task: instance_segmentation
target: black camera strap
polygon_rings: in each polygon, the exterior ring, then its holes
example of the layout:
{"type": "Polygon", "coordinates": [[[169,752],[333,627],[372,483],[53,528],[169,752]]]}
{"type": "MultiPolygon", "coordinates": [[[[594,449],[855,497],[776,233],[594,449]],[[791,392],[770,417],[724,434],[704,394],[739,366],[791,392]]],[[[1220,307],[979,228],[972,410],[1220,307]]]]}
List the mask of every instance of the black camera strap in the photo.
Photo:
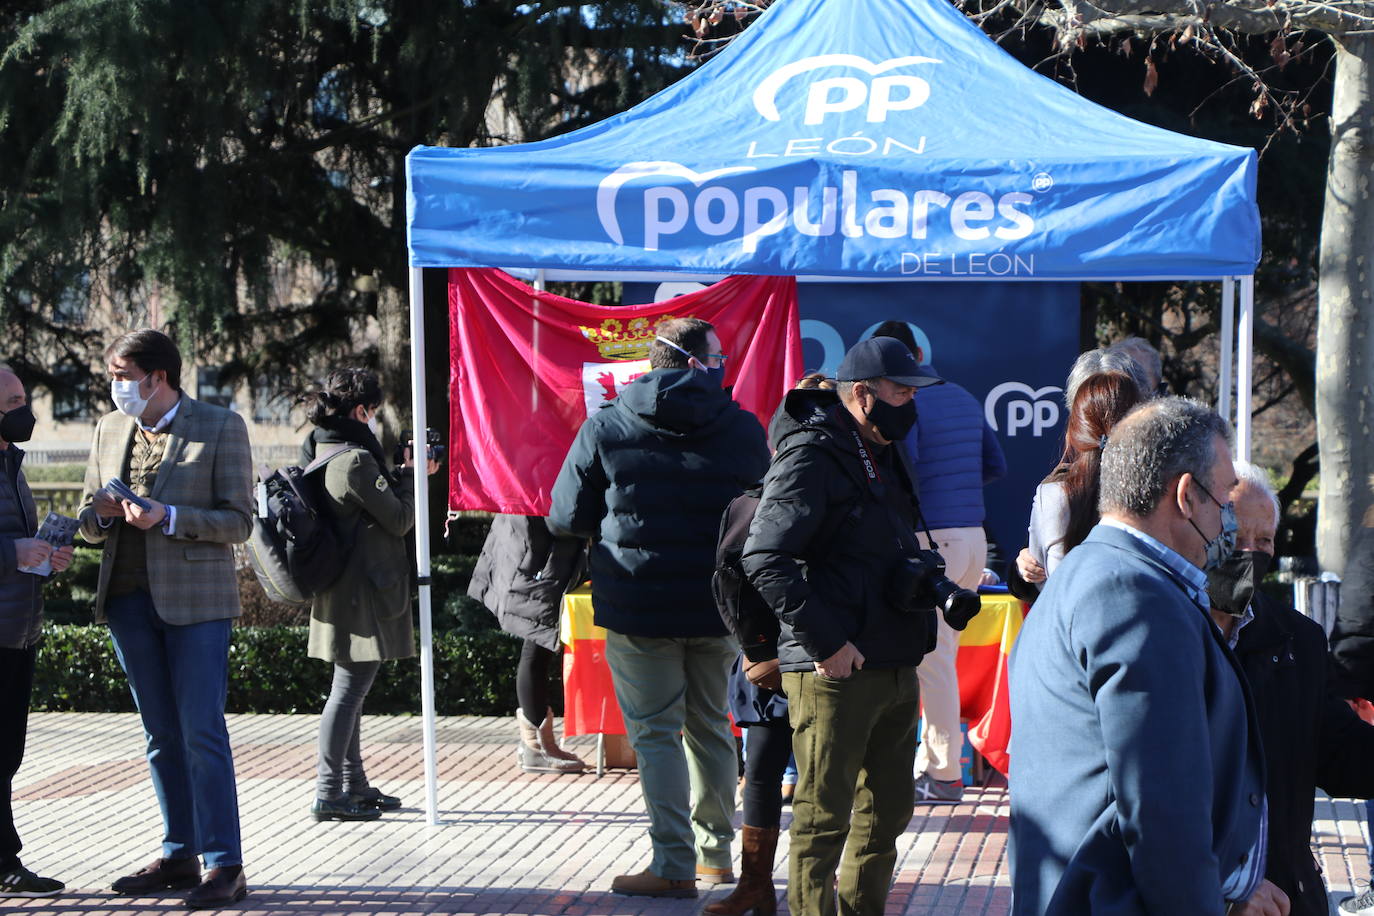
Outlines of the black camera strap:
{"type": "MultiPolygon", "coordinates": [[[[850,416],[849,430],[854,440],[861,463],[871,486],[875,482],[884,486],[883,492],[874,494],[880,496],[879,500],[896,528],[899,546],[905,551],[920,549],[920,543],[914,539],[914,531],[898,514],[885,493],[886,486],[877,465],[871,453],[864,443],[855,423],[850,416]],[[907,543],[906,532],[912,532],[912,543],[907,543]]],[[[913,494],[912,503],[915,516],[926,536],[932,550],[938,551],[938,546],[933,537],[921,511],[919,501],[913,494]]],[[[908,484],[915,488],[915,480],[908,474],[908,484]]],[[[890,447],[899,448],[901,444],[893,442],[890,447]]],[[[899,455],[897,461],[902,461],[899,455]]]]}

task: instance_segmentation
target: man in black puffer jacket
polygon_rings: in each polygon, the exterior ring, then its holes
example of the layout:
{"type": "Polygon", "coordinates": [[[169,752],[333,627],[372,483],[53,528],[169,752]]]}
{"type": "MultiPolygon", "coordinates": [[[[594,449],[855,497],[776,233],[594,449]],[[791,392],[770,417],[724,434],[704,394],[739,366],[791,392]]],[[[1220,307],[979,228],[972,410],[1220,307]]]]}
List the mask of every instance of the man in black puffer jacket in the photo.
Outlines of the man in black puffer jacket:
{"type": "Polygon", "coordinates": [[[686,317],[661,323],[648,355],[653,369],[624,388],[616,400],[587,419],[579,432],[554,485],[549,528],[592,540],[590,559],[595,624],[607,629],[606,656],[631,745],[636,752],[654,852],[646,872],[614,878],[612,891],[651,896],[696,897],[696,879],[718,884],[730,879],[732,827],[737,766],[726,710],[728,675],[738,650],[716,611],[710,590],[718,528],[725,505],[764,475],[769,459],[761,425],[721,388],[724,358],[711,324],[686,317]]]}
{"type": "Polygon", "coordinates": [[[900,599],[890,584],[902,558],[914,554],[916,511],[914,477],[900,443],[915,422],[914,390],[940,381],[919,373],[912,352],[893,338],[872,338],[852,347],[838,369],[839,391],[801,390],[790,392],[775,426],[775,455],[744,551],[742,564],[753,585],[780,618],[779,659],[792,722],[799,779],[793,802],[789,902],[792,913],[827,916],[836,912],[834,874],[849,841],[837,890],[849,913],[883,914],[896,858],[895,842],[911,818],[918,696],[916,667],[935,642],[933,611],[900,599]]]}
{"type": "Polygon", "coordinates": [[[23,845],[15,828],[11,803],[12,780],[21,765],[25,743],[28,712],[42,626],[42,576],[22,571],[50,559],[53,571],[64,570],[73,558],[71,545],[53,551],[51,545],[35,536],[39,523],[35,503],[22,470],[24,452],[14,443],[28,441],[35,423],[22,382],[12,371],[0,365],[0,783],[0,880],[0,898],[51,896],[65,889],[61,881],[34,874],[22,865],[19,855],[23,845]]]}

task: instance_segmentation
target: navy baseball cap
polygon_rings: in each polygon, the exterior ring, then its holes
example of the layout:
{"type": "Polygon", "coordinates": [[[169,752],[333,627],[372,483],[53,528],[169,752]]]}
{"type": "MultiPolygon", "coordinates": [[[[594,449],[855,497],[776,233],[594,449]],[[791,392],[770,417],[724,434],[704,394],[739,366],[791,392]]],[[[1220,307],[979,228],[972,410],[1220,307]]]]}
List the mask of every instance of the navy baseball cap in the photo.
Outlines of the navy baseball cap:
{"type": "Polygon", "coordinates": [[[885,337],[873,337],[857,344],[848,351],[840,365],[836,377],[837,381],[857,381],[876,378],[885,378],[897,384],[919,388],[944,383],[941,378],[919,374],[915,357],[905,344],[895,338],[885,337]]]}

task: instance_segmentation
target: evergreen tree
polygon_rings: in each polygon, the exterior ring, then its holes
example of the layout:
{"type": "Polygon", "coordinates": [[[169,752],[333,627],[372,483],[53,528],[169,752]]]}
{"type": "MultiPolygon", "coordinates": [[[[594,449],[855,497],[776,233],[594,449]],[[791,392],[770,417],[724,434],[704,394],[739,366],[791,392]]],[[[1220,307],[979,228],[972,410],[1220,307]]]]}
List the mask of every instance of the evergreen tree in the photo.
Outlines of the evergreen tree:
{"type": "Polygon", "coordinates": [[[90,392],[88,370],[104,342],[81,330],[80,308],[87,296],[114,309],[122,324],[134,327],[154,314],[171,323],[187,352],[218,351],[231,376],[268,373],[286,388],[325,359],[360,359],[378,366],[399,402],[408,388],[404,156],[415,144],[486,145],[545,137],[600,120],[662,88],[682,71],[681,26],[654,0],[556,3],[483,0],[13,0],[0,7],[0,299],[6,335],[0,354],[55,393],[90,392]],[[354,352],[369,327],[372,347],[354,352]]]}

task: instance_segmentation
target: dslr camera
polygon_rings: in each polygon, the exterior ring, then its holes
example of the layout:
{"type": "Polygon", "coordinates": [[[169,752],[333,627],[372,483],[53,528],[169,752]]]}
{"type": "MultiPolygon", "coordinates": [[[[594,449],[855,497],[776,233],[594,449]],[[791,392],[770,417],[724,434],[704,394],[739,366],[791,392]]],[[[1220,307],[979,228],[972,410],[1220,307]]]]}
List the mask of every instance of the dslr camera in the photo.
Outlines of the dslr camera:
{"type": "MultiPolygon", "coordinates": [[[[443,443],[441,434],[433,428],[425,429],[426,453],[427,460],[438,462],[442,462],[447,448],[443,443]]],[[[406,449],[413,448],[413,435],[411,430],[406,429],[401,432],[394,454],[394,462],[398,467],[404,464],[406,449]]]]}
{"type": "Polygon", "coordinates": [[[942,613],[947,624],[956,631],[962,631],[968,623],[981,609],[981,600],[976,592],[962,588],[945,576],[946,567],[942,556],[934,550],[923,549],[900,558],[889,577],[888,596],[895,606],[908,613],[934,608],[942,613]]]}

